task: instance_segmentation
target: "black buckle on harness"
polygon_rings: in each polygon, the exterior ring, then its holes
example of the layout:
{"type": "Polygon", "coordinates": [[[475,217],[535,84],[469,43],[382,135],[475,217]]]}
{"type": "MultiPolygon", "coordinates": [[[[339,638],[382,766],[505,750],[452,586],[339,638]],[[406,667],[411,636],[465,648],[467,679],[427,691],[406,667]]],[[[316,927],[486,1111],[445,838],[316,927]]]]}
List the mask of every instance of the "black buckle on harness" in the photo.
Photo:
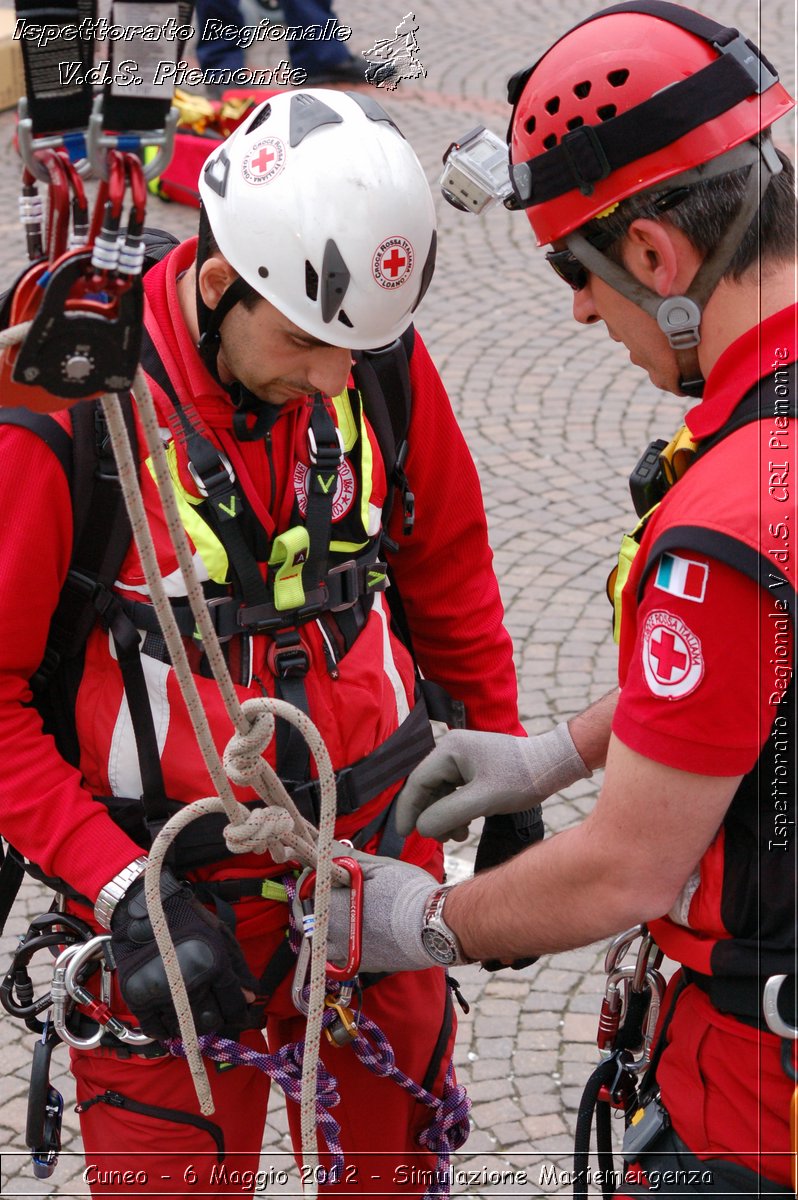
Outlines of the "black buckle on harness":
{"type": "MultiPolygon", "coordinates": [[[[313,779],[300,783],[294,783],[284,780],[283,782],[302,815],[317,825],[320,815],[321,794],[319,780],[313,779]]],[[[347,766],[335,773],[336,785],[336,811],[339,816],[347,816],[357,811],[359,804],[349,778],[352,771],[352,766],[347,766]]]]}
{"type": "Polygon", "coordinates": [[[309,426],[307,431],[310,462],[322,470],[329,469],[337,469],[344,460],[344,449],[341,431],[335,426],[335,440],[319,445],[313,427],[309,426]]]}
{"type": "Polygon", "coordinates": [[[301,642],[298,631],[294,629],[280,630],[275,634],[274,641],[267,654],[267,661],[270,669],[275,677],[279,679],[303,679],[309,670],[310,662],[308,654],[301,642]]]}
{"type": "Polygon", "coordinates": [[[568,132],[561,140],[561,144],[577,186],[583,195],[591,195],[594,189],[594,184],[604,179],[610,174],[611,168],[604,150],[594,128],[588,124],[568,132]]]}
{"type": "Polygon", "coordinates": [[[344,611],[354,606],[359,597],[359,587],[357,566],[354,560],[350,559],[331,568],[328,572],[327,585],[331,602],[328,608],[333,612],[344,611]],[[336,593],[340,595],[338,599],[336,593]]]}
{"type": "Polygon", "coordinates": [[[226,455],[220,451],[215,451],[217,461],[213,466],[206,469],[200,469],[190,458],[188,462],[188,470],[200,494],[205,498],[214,495],[222,489],[226,491],[235,483],[236,476],[232,466],[226,455]]]}

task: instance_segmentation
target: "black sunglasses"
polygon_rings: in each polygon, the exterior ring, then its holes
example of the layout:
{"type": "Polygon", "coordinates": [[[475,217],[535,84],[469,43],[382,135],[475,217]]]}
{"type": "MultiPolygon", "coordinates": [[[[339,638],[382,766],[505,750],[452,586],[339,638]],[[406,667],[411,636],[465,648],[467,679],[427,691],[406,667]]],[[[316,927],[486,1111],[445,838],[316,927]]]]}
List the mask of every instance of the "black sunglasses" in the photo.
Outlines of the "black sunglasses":
{"type": "Polygon", "coordinates": [[[574,292],[580,291],[588,284],[589,272],[569,249],[546,252],[545,258],[556,274],[570,286],[574,292]]]}

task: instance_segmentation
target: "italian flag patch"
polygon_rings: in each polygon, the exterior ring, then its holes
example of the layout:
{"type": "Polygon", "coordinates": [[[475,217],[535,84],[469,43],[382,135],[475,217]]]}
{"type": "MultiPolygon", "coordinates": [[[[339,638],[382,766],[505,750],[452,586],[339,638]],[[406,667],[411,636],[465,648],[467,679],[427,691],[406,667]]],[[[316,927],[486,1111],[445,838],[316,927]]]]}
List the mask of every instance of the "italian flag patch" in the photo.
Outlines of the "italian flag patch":
{"type": "Polygon", "coordinates": [[[708,564],[686,559],[669,553],[664,553],[660,558],[654,583],[657,588],[672,595],[700,603],[704,601],[709,569],[708,564]]]}

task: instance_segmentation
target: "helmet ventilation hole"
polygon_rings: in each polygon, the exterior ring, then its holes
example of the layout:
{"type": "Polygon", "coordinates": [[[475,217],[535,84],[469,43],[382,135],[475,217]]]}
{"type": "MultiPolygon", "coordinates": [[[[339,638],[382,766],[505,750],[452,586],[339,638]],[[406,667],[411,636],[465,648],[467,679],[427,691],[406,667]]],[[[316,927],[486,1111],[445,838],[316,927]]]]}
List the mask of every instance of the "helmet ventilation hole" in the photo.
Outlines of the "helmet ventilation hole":
{"type": "Polygon", "coordinates": [[[560,105],[560,100],[559,96],[555,96],[546,101],[544,106],[546,110],[550,115],[554,115],[559,111],[560,105]]]}
{"type": "Polygon", "coordinates": [[[584,124],[584,119],[580,116],[575,116],[569,120],[566,124],[568,131],[573,130],[584,124]]]}
{"type": "Polygon", "coordinates": [[[615,117],[618,108],[613,104],[601,105],[597,110],[597,115],[601,121],[605,121],[615,117]]]}
{"type": "Polygon", "coordinates": [[[354,328],[352,323],[343,310],[340,310],[338,316],[338,321],[342,324],[348,328],[354,328]]]}
{"type": "Polygon", "coordinates": [[[557,138],[556,134],[552,133],[543,139],[543,144],[544,148],[548,150],[553,148],[557,143],[557,138]]]}
{"type": "Polygon", "coordinates": [[[318,297],[319,279],[318,274],[310,262],[306,260],[305,267],[305,289],[307,297],[312,301],[316,301],[318,297]]]}
{"type": "Polygon", "coordinates": [[[262,125],[270,116],[272,111],[270,103],[266,103],[261,110],[255,116],[245,131],[245,136],[251,133],[262,125]]]}
{"type": "Polygon", "coordinates": [[[528,118],[525,123],[525,128],[527,133],[531,134],[535,131],[536,125],[536,119],[533,115],[528,118]]]}
{"type": "Polygon", "coordinates": [[[573,89],[574,94],[580,99],[584,99],[588,96],[591,90],[591,82],[586,80],[575,85],[573,89]]]}
{"type": "Polygon", "coordinates": [[[629,77],[629,69],[619,69],[609,73],[607,79],[612,87],[620,87],[625,84],[629,77]]]}

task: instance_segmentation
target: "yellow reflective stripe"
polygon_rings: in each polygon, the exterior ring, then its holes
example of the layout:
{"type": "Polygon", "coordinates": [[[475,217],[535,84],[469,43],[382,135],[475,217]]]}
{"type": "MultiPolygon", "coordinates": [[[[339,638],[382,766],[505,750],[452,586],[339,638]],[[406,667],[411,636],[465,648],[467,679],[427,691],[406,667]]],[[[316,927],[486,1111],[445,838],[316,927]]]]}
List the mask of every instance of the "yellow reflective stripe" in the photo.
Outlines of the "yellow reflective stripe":
{"type": "Polygon", "coordinates": [[[341,435],[344,453],[348,453],[354,445],[358,436],[358,430],[352,410],[348,391],[346,387],[338,396],[331,398],[336,412],[337,425],[341,435]]]}
{"type": "Polygon", "coordinates": [[[620,638],[622,611],[622,593],[628,578],[634,558],[640,546],[632,536],[627,534],[622,540],[618,558],[618,563],[608,581],[608,590],[614,611],[613,632],[614,641],[619,644],[620,638]]]}
{"type": "MultiPolygon", "coordinates": [[[[361,486],[360,511],[364,531],[368,536],[370,525],[370,513],[369,508],[373,487],[373,451],[371,441],[365,428],[363,412],[362,397],[360,408],[360,428],[356,425],[347,387],[340,394],[332,399],[336,414],[337,424],[341,435],[344,452],[349,453],[360,435],[361,455],[360,482],[361,486]]],[[[362,548],[366,543],[359,545],[353,543],[331,542],[330,550],[334,552],[352,552],[362,548]]]]}
{"type": "Polygon", "coordinates": [[[607,593],[614,609],[613,630],[613,638],[616,643],[620,642],[622,614],[622,594],[630,573],[633,561],[640,548],[640,542],[647,523],[658,506],[656,503],[639,521],[632,532],[623,536],[618,557],[618,562],[609,575],[607,582],[607,593]]]}
{"type": "Polygon", "coordinates": [[[341,541],[330,541],[330,553],[356,553],[365,548],[368,544],[367,540],[361,543],[357,543],[341,541]]]}
{"type": "Polygon", "coordinates": [[[307,529],[303,526],[295,526],[274,538],[269,561],[270,566],[278,566],[274,581],[274,604],[278,611],[283,611],[301,607],[305,604],[305,594],[302,578],[302,570],[309,552],[309,537],[307,529]]]}
{"type": "MultiPolygon", "coordinates": [[[[228,584],[229,563],[227,555],[222,544],[195,508],[202,503],[201,498],[191,496],[185,491],[179,476],[175,444],[171,442],[165,451],[182,524],[204,564],[210,579],[219,584],[228,584]]],[[[145,465],[154,479],[154,467],[149,457],[145,465]]]]}
{"type": "Polygon", "coordinates": [[[373,453],[371,440],[363,423],[363,416],[361,411],[361,424],[362,428],[361,447],[361,518],[364,530],[368,533],[370,520],[370,503],[373,486],[373,453]]]}

